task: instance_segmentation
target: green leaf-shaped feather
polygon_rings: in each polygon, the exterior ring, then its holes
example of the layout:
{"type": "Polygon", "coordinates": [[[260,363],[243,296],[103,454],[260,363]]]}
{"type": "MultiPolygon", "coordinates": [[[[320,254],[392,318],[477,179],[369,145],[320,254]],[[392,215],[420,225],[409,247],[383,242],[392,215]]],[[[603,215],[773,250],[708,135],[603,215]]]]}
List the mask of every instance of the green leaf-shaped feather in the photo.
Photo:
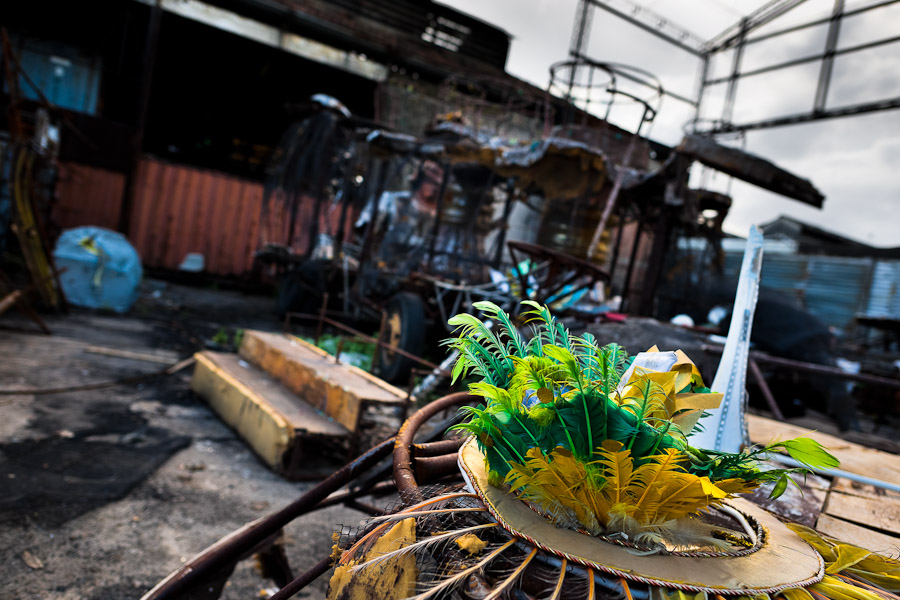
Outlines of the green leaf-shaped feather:
{"type": "Polygon", "coordinates": [[[836,468],[840,465],[840,461],[826,450],[820,443],[810,438],[804,437],[798,437],[778,444],[786,450],[792,458],[814,469],[836,468]]]}

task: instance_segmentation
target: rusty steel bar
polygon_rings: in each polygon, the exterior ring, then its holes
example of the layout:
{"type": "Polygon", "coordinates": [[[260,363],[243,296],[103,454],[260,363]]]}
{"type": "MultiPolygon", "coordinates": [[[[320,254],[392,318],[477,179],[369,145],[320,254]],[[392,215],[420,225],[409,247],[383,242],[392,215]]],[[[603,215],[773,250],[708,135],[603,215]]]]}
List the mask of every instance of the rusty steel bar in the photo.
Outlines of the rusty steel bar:
{"type": "Polygon", "coordinates": [[[319,313],[314,341],[314,345],[318,346],[323,331],[323,321],[326,317],[327,308],[329,299],[328,293],[324,291],[319,313]]]}
{"type": "Polygon", "coordinates": [[[250,524],[213,544],[193,559],[174,572],[143,596],[141,600],[158,600],[179,598],[223,568],[239,560],[244,551],[277,532],[294,519],[312,510],[332,493],[363,472],[367,470],[389,455],[397,437],[392,437],[375,446],[325,479],[299,498],[275,513],[250,524]]]}
{"type": "Polygon", "coordinates": [[[340,356],[343,350],[344,340],[345,340],[344,336],[339,336],[337,344],[335,351],[334,357],[334,361],[336,364],[340,364],[340,356]]]}
{"type": "Polygon", "coordinates": [[[459,469],[458,464],[458,454],[455,452],[439,456],[415,458],[414,463],[414,469],[417,481],[428,482],[436,480],[451,474],[458,473],[459,469]]]}
{"type": "MultiPolygon", "coordinates": [[[[363,477],[360,478],[360,483],[354,489],[366,489],[372,487],[377,482],[381,482],[392,473],[393,465],[392,461],[385,461],[363,477]]],[[[436,440],[440,439],[448,428],[460,422],[462,416],[458,413],[437,423],[431,431],[425,435],[421,437],[421,445],[428,445],[436,440]]],[[[396,489],[395,483],[391,479],[391,484],[396,489]]]]}
{"type": "MultiPolygon", "coordinates": [[[[872,384],[896,389],[900,389],[900,379],[859,373],[857,374],[844,372],[838,368],[777,357],[756,351],[750,351],[750,357],[761,364],[768,364],[780,367],[832,377],[872,384]]],[[[713,354],[721,354],[722,346],[704,345],[700,348],[706,352],[713,354]]]]}
{"type": "Polygon", "coordinates": [[[756,361],[751,358],[748,362],[748,367],[756,382],[759,387],[762,394],[774,417],[780,421],[784,421],[784,416],[779,407],[756,361]]]}
{"type": "Polygon", "coordinates": [[[297,577],[283,587],[277,592],[271,596],[269,600],[285,600],[294,596],[294,595],[330,569],[332,562],[330,554],[321,560],[308,570],[297,577]]]}
{"type": "Polygon", "coordinates": [[[345,505],[348,507],[370,515],[371,516],[379,516],[384,514],[385,510],[363,502],[354,499],[346,502],[345,505]]]}
{"type": "Polygon", "coordinates": [[[429,419],[443,410],[477,400],[477,397],[464,392],[459,392],[442,397],[429,404],[411,416],[401,427],[396,438],[393,453],[393,468],[394,480],[404,503],[411,503],[423,500],[413,469],[411,451],[415,435],[420,427],[429,419]]]}
{"type": "Polygon", "coordinates": [[[343,503],[349,500],[364,496],[380,496],[396,491],[396,486],[391,482],[382,482],[371,486],[337,494],[332,495],[322,501],[316,506],[316,510],[343,503]]]}
{"type": "Polygon", "coordinates": [[[427,443],[418,443],[413,445],[413,454],[417,460],[426,457],[430,457],[441,456],[452,452],[454,453],[458,451],[464,440],[463,438],[455,438],[453,439],[443,440],[427,443]]]}

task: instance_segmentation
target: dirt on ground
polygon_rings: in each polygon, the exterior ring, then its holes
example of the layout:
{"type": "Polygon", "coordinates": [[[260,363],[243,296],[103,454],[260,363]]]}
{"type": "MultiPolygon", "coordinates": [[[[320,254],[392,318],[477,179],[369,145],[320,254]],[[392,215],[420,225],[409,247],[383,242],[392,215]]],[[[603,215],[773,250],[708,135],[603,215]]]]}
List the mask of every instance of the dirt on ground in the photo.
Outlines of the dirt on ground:
{"type": "MultiPolygon", "coordinates": [[[[205,547],[246,523],[281,508],[315,484],[290,482],[272,473],[235,434],[189,390],[191,368],[173,375],[99,390],[0,396],[0,599],[114,600],[136,598],[205,547]]],[[[44,335],[26,318],[9,311],[0,320],[0,390],[60,388],[154,372],[208,345],[233,343],[236,331],[248,327],[278,330],[272,298],[148,281],[138,304],[125,316],[73,309],[68,315],[46,318],[53,335],[44,335]],[[97,347],[156,355],[158,363],[95,353],[97,347]]],[[[290,563],[298,573],[330,553],[333,533],[343,524],[356,526],[364,514],[337,506],[298,519],[286,528],[284,542],[290,563]]],[[[252,560],[241,561],[221,597],[227,599],[260,597],[260,591],[275,585],[260,576],[252,560]]],[[[323,578],[298,597],[323,597],[328,578],[323,578]]]]}

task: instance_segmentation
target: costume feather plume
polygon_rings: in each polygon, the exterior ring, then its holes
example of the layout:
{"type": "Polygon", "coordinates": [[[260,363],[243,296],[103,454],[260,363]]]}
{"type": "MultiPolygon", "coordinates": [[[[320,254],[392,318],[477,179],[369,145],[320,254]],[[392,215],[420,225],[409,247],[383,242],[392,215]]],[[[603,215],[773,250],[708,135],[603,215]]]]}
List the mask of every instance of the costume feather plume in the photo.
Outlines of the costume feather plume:
{"type": "Polygon", "coordinates": [[[475,307],[493,320],[490,328],[472,315],[458,315],[450,320],[460,335],[447,343],[461,351],[453,374],[455,378],[474,371],[483,381],[470,384],[470,392],[486,399],[483,406],[464,408],[468,420],[456,427],[476,436],[489,464],[490,480],[497,485],[508,484],[514,492],[538,506],[561,525],[578,527],[594,534],[618,532],[654,538],[681,520],[702,512],[730,495],[747,491],[766,481],[775,482],[774,496],[784,491],[791,475],[804,469],[760,470],[757,462],[769,452],[783,450],[809,466],[835,466],[836,460],[813,440],[800,438],[733,455],[692,448],[688,438],[704,408],[713,407],[721,397],[706,389],[695,366],[685,357],[669,371],[658,372],[635,365],[623,348],[615,344],[599,347],[593,335],[573,336],[544,306],[526,300],[522,317],[536,329],[530,342],[524,342],[509,316],[491,302],[481,302],[475,307]]]}
{"type": "Polygon", "coordinates": [[[446,542],[464,535],[499,526],[497,523],[489,523],[458,529],[429,537],[398,549],[387,552],[371,559],[363,563],[356,565],[351,568],[352,572],[358,571],[377,564],[408,554],[417,552],[441,543],[446,542]]]}

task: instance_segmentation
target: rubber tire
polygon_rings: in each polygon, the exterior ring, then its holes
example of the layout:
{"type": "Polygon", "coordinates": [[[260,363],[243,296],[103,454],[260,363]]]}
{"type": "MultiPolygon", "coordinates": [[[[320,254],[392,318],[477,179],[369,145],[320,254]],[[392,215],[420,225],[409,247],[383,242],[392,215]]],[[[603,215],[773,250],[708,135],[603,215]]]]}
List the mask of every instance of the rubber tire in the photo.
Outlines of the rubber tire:
{"type": "MultiPolygon", "coordinates": [[[[424,303],[418,295],[407,292],[401,292],[390,298],[386,305],[387,318],[385,323],[384,340],[389,343],[394,336],[398,348],[419,357],[424,350],[426,329],[424,303]],[[399,319],[400,327],[399,335],[394,334],[391,324],[399,319]]],[[[379,376],[386,381],[400,385],[404,387],[408,384],[411,371],[418,364],[410,358],[379,348],[379,376]]]]}

